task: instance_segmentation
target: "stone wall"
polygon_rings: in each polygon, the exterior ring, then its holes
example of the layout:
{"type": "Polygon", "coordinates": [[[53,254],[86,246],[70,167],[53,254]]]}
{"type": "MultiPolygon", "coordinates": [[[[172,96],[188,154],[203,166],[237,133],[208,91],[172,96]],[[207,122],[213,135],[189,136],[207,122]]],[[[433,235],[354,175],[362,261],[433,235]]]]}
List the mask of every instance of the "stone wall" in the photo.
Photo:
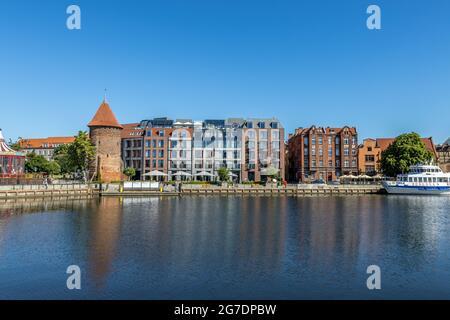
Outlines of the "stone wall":
{"type": "Polygon", "coordinates": [[[90,127],[90,138],[96,149],[96,156],[89,166],[90,178],[95,177],[93,178],[105,182],[118,181],[122,179],[122,173],[123,169],[121,157],[121,129],[110,127],[90,127]]]}

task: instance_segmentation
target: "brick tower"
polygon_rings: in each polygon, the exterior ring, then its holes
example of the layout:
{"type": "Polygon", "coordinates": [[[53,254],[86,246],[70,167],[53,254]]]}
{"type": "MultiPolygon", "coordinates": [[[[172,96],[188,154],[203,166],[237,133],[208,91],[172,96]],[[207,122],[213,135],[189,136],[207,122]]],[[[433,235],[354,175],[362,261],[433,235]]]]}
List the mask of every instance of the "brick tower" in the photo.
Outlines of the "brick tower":
{"type": "Polygon", "coordinates": [[[89,180],[96,179],[103,182],[108,182],[121,180],[122,174],[121,145],[121,130],[124,128],[119,124],[108,103],[104,100],[98,109],[95,115],[88,125],[90,132],[90,136],[91,142],[96,146],[96,155],[92,162],[89,165],[89,180]]]}

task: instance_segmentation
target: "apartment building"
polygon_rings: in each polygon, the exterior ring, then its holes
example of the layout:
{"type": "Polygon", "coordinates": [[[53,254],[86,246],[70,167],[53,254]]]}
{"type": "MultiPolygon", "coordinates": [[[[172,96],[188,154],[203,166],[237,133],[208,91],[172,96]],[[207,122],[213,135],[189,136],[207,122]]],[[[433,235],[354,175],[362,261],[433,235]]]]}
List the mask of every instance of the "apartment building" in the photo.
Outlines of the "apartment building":
{"type": "Polygon", "coordinates": [[[165,117],[163,118],[156,118],[149,120],[142,120],[138,126],[144,130],[143,141],[143,170],[144,174],[156,170],[168,174],[169,158],[169,150],[170,140],[174,126],[174,121],[165,117]]]}
{"type": "Polygon", "coordinates": [[[263,181],[269,172],[277,172],[278,177],[283,180],[285,179],[285,154],[284,129],[279,121],[274,117],[269,119],[249,119],[244,121],[242,125],[243,135],[242,175],[242,181],[263,181]]]}
{"type": "Polygon", "coordinates": [[[264,180],[267,170],[276,171],[279,176],[284,179],[284,130],[277,119],[249,119],[235,118],[212,120],[194,121],[190,119],[178,119],[174,121],[167,118],[155,118],[151,120],[144,120],[137,124],[124,125],[122,136],[123,159],[125,167],[134,167],[137,172],[135,179],[143,179],[143,174],[156,170],[167,174],[170,179],[180,179],[184,177],[189,177],[193,179],[212,180],[216,179],[219,168],[226,167],[231,171],[230,176],[237,181],[259,181],[264,180]]]}
{"type": "MultiPolygon", "coordinates": [[[[372,176],[381,173],[380,162],[382,156],[382,152],[388,148],[395,140],[395,138],[381,138],[373,139],[369,138],[364,140],[362,144],[358,148],[358,170],[359,174],[366,174],[372,176]]],[[[432,153],[435,161],[438,159],[438,154],[432,139],[431,137],[427,138],[421,138],[421,140],[424,144],[427,149],[432,153]]]]}
{"type": "Polygon", "coordinates": [[[41,155],[48,160],[51,160],[53,157],[55,148],[61,145],[73,143],[76,137],[72,136],[70,137],[59,137],[37,138],[23,138],[18,141],[21,151],[26,154],[30,153],[34,153],[38,155],[41,155]]]}
{"type": "Polygon", "coordinates": [[[442,170],[446,172],[450,172],[450,138],[448,138],[443,144],[436,146],[436,150],[438,154],[439,162],[439,164],[442,170]]]}
{"type": "Polygon", "coordinates": [[[377,143],[377,140],[369,138],[364,140],[362,144],[358,148],[358,169],[359,173],[371,176],[376,175],[380,170],[380,164],[379,162],[381,153],[381,149],[377,143]]]}
{"type": "Polygon", "coordinates": [[[356,128],[346,126],[341,128],[319,127],[313,126],[309,128],[300,128],[296,129],[294,134],[289,135],[288,146],[289,180],[293,182],[306,182],[321,179],[325,181],[332,181],[336,180],[343,175],[358,175],[358,137],[356,128]]]}
{"type": "Polygon", "coordinates": [[[145,130],[139,126],[139,123],[133,123],[129,124],[122,124],[123,129],[121,132],[121,152],[123,164],[123,168],[131,167],[136,170],[136,175],[132,178],[138,180],[142,179],[143,170],[143,148],[144,142],[143,142],[145,130]]]}
{"type": "Polygon", "coordinates": [[[207,120],[194,122],[193,131],[192,156],[193,162],[192,174],[197,177],[202,176],[209,178],[216,176],[219,169],[223,167],[228,168],[235,179],[241,181],[241,165],[242,143],[242,128],[229,120],[207,120]]]}

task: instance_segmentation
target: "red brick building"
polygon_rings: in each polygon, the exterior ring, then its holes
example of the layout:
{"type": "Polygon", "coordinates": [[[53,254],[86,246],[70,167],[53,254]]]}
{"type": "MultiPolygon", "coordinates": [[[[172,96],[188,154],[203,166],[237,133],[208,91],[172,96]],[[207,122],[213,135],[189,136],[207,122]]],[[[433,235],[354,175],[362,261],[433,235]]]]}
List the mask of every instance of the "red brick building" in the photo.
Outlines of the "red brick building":
{"type": "Polygon", "coordinates": [[[357,159],[358,145],[358,137],[356,128],[346,126],[342,128],[319,127],[313,126],[309,128],[300,128],[296,129],[294,134],[289,134],[288,145],[288,179],[292,182],[306,182],[321,179],[325,181],[331,181],[336,180],[342,175],[358,174],[358,163],[357,159]]]}
{"type": "MultiPolygon", "coordinates": [[[[376,139],[365,139],[362,144],[358,148],[358,170],[360,174],[365,174],[372,175],[376,174],[381,173],[380,164],[381,156],[382,152],[388,148],[395,140],[395,138],[380,138],[376,139]]],[[[437,162],[438,158],[438,154],[432,139],[431,137],[427,138],[421,138],[421,140],[424,144],[427,149],[432,153],[435,161],[437,162]]]]}

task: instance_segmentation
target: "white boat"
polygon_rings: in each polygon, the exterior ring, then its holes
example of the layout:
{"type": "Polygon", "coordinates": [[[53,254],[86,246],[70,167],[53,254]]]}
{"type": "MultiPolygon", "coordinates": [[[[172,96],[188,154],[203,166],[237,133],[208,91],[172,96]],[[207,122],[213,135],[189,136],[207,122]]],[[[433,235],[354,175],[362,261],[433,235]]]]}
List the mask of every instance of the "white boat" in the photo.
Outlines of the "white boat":
{"type": "Polygon", "coordinates": [[[407,194],[430,195],[450,195],[450,173],[444,173],[438,166],[432,165],[416,165],[410,167],[410,171],[406,174],[399,174],[396,181],[384,181],[383,185],[387,192],[391,194],[407,194]]]}

